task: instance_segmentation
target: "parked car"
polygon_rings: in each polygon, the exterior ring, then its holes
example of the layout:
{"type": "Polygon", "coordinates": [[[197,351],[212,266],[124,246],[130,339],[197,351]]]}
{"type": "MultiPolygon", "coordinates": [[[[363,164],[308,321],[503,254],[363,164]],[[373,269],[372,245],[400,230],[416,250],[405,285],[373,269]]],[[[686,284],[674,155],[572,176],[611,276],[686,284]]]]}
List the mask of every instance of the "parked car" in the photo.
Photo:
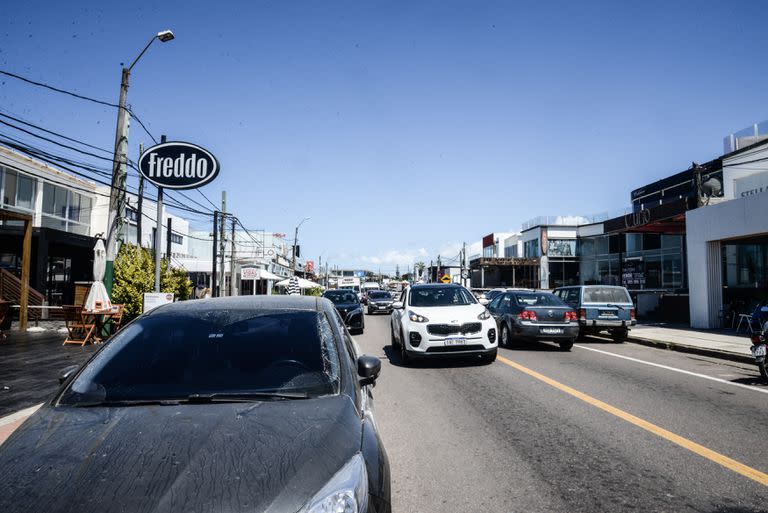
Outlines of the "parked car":
{"type": "Polygon", "coordinates": [[[334,290],[328,290],[323,293],[323,297],[327,298],[335,305],[336,309],[344,322],[351,332],[355,334],[362,334],[364,331],[364,317],[362,304],[358,301],[358,296],[355,290],[351,289],[338,289],[334,290]]]}
{"type": "Polygon", "coordinates": [[[629,293],[625,287],[601,285],[586,285],[562,287],[557,289],[553,292],[566,303],[577,311],[580,329],[579,336],[581,338],[588,334],[597,334],[606,330],[611,335],[615,342],[623,342],[627,337],[631,326],[636,326],[636,317],[635,308],[629,293]]]}
{"type": "Polygon", "coordinates": [[[291,511],[312,512],[344,510],[390,512],[390,475],[388,458],[374,422],[370,389],[381,369],[376,357],[360,355],[329,300],[313,297],[281,296],[244,296],[180,302],[158,307],[124,327],[81,368],[65,375],[62,388],[0,446],[0,512],[72,513],[102,511],[291,511]]]}
{"type": "Polygon", "coordinates": [[[485,300],[489,303],[494,299],[500,295],[505,292],[514,291],[533,291],[533,289],[521,288],[513,288],[510,287],[506,288],[495,288],[481,294],[478,299],[485,300]]]}
{"type": "Polygon", "coordinates": [[[496,326],[487,309],[479,303],[465,287],[457,284],[420,284],[406,287],[399,300],[394,303],[391,318],[391,335],[392,345],[399,350],[402,363],[406,365],[412,360],[418,358],[433,358],[451,356],[480,356],[487,363],[493,362],[497,356],[496,326]]]}
{"type": "Polygon", "coordinates": [[[488,310],[495,319],[500,333],[499,345],[510,347],[513,339],[536,340],[549,340],[557,342],[562,350],[569,352],[579,332],[579,327],[575,311],[552,293],[527,291],[515,291],[500,293],[488,306],[488,310]]]}
{"type": "Polygon", "coordinates": [[[382,290],[371,290],[367,292],[367,313],[372,314],[382,312],[387,313],[391,313],[393,309],[392,306],[394,301],[390,293],[382,290]]]}

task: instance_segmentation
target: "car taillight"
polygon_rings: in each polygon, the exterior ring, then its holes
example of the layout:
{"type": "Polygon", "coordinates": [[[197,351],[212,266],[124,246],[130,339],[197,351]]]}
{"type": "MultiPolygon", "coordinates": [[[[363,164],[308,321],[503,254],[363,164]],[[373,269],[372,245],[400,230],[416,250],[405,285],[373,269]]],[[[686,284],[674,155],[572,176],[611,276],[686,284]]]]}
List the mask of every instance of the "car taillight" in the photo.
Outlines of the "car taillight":
{"type": "Polygon", "coordinates": [[[522,320],[535,321],[537,320],[537,316],[535,312],[531,311],[524,310],[520,313],[519,318],[522,320]]]}
{"type": "Polygon", "coordinates": [[[576,312],[572,311],[567,311],[569,312],[565,312],[564,319],[566,322],[575,321],[577,320],[577,317],[576,312]]]}
{"type": "Polygon", "coordinates": [[[585,321],[587,317],[587,313],[586,309],[582,308],[579,311],[579,317],[580,319],[585,321]]]}
{"type": "Polygon", "coordinates": [[[636,312],[634,308],[631,308],[630,311],[630,320],[636,320],[636,312]]]}

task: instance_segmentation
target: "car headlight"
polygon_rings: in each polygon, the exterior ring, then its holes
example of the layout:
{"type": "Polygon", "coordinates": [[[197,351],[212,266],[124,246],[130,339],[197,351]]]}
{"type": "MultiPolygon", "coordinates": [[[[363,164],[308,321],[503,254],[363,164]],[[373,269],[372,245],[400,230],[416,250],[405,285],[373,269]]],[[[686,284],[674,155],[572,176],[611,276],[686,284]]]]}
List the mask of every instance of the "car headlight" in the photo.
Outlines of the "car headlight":
{"type": "Polygon", "coordinates": [[[357,453],[354,457],[339,470],[331,479],[307,504],[301,513],[358,513],[363,512],[367,509],[368,491],[368,479],[364,461],[361,454],[357,453]]]}
{"type": "Polygon", "coordinates": [[[480,320],[486,320],[490,318],[491,316],[490,312],[486,309],[484,309],[483,312],[480,313],[477,318],[480,320]]]}
{"type": "Polygon", "coordinates": [[[429,319],[412,311],[409,310],[408,313],[409,319],[414,322],[424,323],[429,321],[429,319]]]}

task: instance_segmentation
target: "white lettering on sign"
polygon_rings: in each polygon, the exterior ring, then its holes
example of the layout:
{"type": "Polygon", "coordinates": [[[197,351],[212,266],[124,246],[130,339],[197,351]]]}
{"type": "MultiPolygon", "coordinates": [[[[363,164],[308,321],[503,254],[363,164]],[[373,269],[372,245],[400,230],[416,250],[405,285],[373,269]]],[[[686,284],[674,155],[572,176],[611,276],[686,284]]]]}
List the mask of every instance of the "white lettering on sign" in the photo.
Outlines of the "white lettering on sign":
{"type": "Polygon", "coordinates": [[[190,143],[173,142],[171,143],[162,143],[146,150],[139,159],[139,169],[143,176],[159,186],[180,189],[186,189],[198,187],[209,182],[217,176],[219,171],[218,163],[211,153],[204,149],[190,143]]]}

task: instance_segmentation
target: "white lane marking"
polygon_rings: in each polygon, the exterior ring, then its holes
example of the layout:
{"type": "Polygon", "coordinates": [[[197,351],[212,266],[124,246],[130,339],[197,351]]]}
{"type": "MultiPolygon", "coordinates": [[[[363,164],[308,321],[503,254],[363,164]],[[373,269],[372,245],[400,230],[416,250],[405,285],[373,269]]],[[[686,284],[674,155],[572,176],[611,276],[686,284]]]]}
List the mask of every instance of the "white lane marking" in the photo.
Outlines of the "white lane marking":
{"type": "Polygon", "coordinates": [[[0,426],[7,425],[30,416],[38,410],[44,403],[40,403],[40,404],[21,410],[7,416],[0,418],[0,426]]]}
{"type": "Polygon", "coordinates": [[[596,352],[603,354],[612,356],[634,362],[656,367],[671,371],[676,372],[709,380],[758,392],[768,394],[768,389],[759,388],[718,378],[673,367],[646,361],[594,348],[584,346],[579,344],[575,344],[574,347],[596,352]]]}

